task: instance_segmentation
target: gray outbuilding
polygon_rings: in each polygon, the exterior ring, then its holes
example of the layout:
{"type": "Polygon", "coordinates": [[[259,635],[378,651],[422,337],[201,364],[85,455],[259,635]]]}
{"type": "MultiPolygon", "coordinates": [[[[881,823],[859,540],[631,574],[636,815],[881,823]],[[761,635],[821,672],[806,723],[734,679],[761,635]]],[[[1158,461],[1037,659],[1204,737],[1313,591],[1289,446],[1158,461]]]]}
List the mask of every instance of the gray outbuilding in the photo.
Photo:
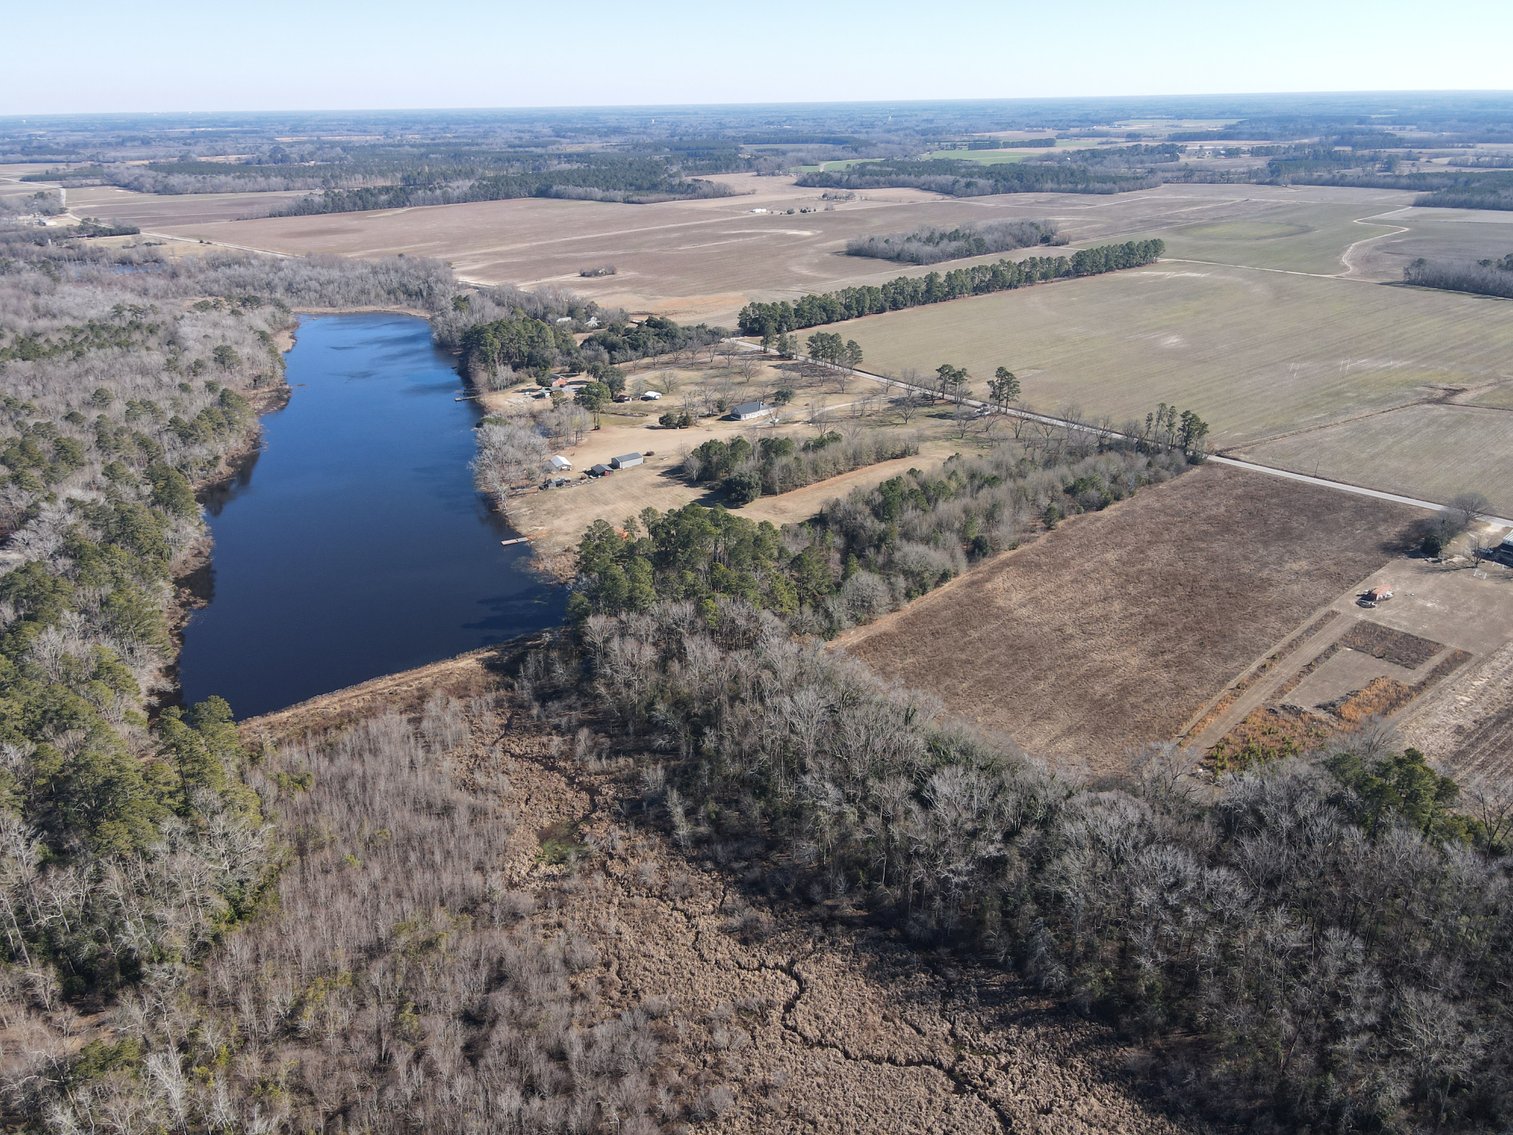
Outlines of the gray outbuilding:
{"type": "Polygon", "coordinates": [[[729,415],[734,421],[744,421],[766,416],[774,411],[774,405],[759,401],[739,404],[732,408],[729,415]]]}

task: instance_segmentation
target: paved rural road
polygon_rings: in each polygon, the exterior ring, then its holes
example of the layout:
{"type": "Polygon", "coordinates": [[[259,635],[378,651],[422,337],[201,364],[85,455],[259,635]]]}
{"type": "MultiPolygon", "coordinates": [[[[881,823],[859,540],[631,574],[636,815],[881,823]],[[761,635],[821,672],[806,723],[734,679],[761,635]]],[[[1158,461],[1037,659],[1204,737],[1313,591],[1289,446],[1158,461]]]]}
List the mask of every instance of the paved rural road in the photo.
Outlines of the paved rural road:
{"type": "MultiPolygon", "coordinates": [[[[1336,491],[1393,502],[1432,511],[1450,511],[1450,507],[1444,504],[1391,493],[1362,486],[1270,467],[1252,462],[1214,454],[1208,460],[1259,474],[1277,477],[1313,485],[1336,491]]],[[[1070,429],[1094,433],[1117,439],[1129,440],[1123,434],[1083,423],[1025,410],[1002,410],[977,399],[963,399],[965,405],[1070,429]]],[[[855,369],[851,373],[891,388],[919,392],[924,388],[871,372],[855,369]]],[[[1485,515],[1481,519],[1492,525],[1513,528],[1513,518],[1485,515]]],[[[761,346],[736,338],[725,340],[746,350],[766,353],[761,346]]]]}

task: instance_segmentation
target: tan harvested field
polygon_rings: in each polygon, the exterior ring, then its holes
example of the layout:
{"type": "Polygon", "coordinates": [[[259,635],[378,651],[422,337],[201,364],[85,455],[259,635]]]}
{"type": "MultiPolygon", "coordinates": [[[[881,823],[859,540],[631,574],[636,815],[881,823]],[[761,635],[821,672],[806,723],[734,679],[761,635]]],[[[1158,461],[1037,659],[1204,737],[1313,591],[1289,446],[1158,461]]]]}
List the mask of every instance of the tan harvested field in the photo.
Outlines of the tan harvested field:
{"type": "Polygon", "coordinates": [[[744,195],[729,198],[640,206],[534,199],[304,217],[235,221],[245,202],[202,197],[160,198],[109,190],[87,199],[100,215],[135,223],[152,232],[291,254],[324,252],[372,258],[399,252],[448,260],[462,276],[479,282],[566,286],[610,305],[655,310],[678,319],[731,323],[744,302],[882,280],[927,269],[843,255],[844,243],[853,236],[909,230],[927,224],[1015,218],[1053,219],[1075,244],[1156,235],[1176,241],[1183,254],[1237,263],[1325,272],[1344,271],[1340,256],[1351,243],[1377,231],[1352,225],[1352,219],[1407,205],[1411,194],[1347,189],[1300,190],[1257,186],[1171,186],[1113,197],[1066,194],[1017,194],[954,200],[916,190],[871,190],[827,210],[821,190],[796,187],[791,178],[732,175],[721,178],[744,195]],[[617,276],[581,279],[579,269],[614,263],[617,276]],[[1286,234],[1243,228],[1249,222],[1283,227],[1286,234]],[[786,208],[819,210],[787,215],[786,208]]]}
{"type": "Polygon", "coordinates": [[[76,214],[126,222],[148,231],[171,226],[200,225],[262,216],[306,194],[295,192],[158,195],[142,193],[110,186],[96,186],[69,189],[67,195],[68,208],[76,214]]]}
{"type": "Polygon", "coordinates": [[[369,706],[416,714],[430,697],[493,695],[497,708],[474,702],[467,740],[445,757],[463,785],[498,785],[504,822],[515,827],[501,855],[477,866],[519,898],[521,932],[547,945],[564,934],[582,947],[571,981],[573,1019],[586,1030],[626,1013],[645,1012],[654,1020],[656,1082],[672,1085],[677,1104],[719,1098],[689,1130],[715,1135],[830,1132],[875,1135],[996,1135],[1005,1130],[1063,1135],[1173,1135],[1196,1128],[1167,1117],[1140,1095],[1131,1069],[1143,1058],[1108,1034],[994,970],[947,958],[921,967],[918,954],[890,933],[818,908],[793,908],[743,893],[739,879],[693,863],[654,830],[626,822],[619,807],[632,767],[573,761],[574,738],[551,733],[511,697],[487,651],[421,670],[378,680],[244,725],[246,733],[285,739],[350,721],[369,706]],[[583,853],[570,867],[543,863],[542,846],[551,831],[571,830],[583,853]]]}
{"type": "Polygon", "coordinates": [[[838,644],[888,678],[939,695],[949,712],[1012,739],[1059,766],[1100,778],[1128,773],[1132,749],[1170,739],[1232,680],[1391,557],[1387,545],[1420,514],[1415,510],[1210,464],[1096,514],[1076,518],[1024,548],[1001,555],[891,616],[841,637],[838,644]]]}
{"type": "MultiPolygon", "coordinates": [[[[1242,448],[1235,454],[1258,463],[1369,486],[1425,500],[1446,501],[1463,492],[1478,491],[1489,499],[1498,515],[1513,515],[1513,409],[1480,405],[1434,404],[1411,406],[1315,430],[1303,431],[1266,443],[1242,448]]],[[[1495,389],[1513,396],[1513,383],[1495,389]]]]}
{"type": "MultiPolygon", "coordinates": [[[[1211,424],[1213,445],[1265,454],[1264,442],[1406,406],[1437,431],[1431,440],[1402,431],[1395,449],[1372,462],[1392,470],[1382,484],[1351,472],[1340,479],[1385,488],[1393,485],[1480,484],[1489,446],[1506,462],[1508,445],[1497,445],[1495,412],[1457,408],[1439,413],[1423,404],[1473,390],[1483,407],[1507,398],[1513,385],[1513,305],[1484,298],[1222,266],[1164,263],[1139,270],[935,305],[835,325],[833,330],[862,344],[869,369],[897,373],[912,367],[926,374],[944,361],[968,367],[980,391],[996,366],[1007,365],[1021,377],[1026,404],[1052,414],[1072,405],[1092,419],[1108,416],[1116,426],[1142,417],[1162,401],[1194,409],[1211,424]],[[1471,432],[1441,432],[1455,422],[1471,432]]],[[[1281,443],[1274,463],[1308,474],[1327,465],[1349,472],[1355,455],[1370,444],[1361,428],[1342,427],[1339,453],[1328,452],[1329,434],[1310,434],[1293,449],[1281,443]]]]}

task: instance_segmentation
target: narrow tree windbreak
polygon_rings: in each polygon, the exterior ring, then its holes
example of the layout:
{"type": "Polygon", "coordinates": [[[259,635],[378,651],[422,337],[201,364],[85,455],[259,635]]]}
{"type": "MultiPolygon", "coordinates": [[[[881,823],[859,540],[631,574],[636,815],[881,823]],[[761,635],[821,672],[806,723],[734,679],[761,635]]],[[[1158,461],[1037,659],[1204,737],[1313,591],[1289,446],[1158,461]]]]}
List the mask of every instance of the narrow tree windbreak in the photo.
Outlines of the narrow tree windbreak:
{"type": "Polygon", "coordinates": [[[1044,257],[1034,256],[1021,260],[1004,260],[918,276],[900,276],[884,284],[856,286],[826,293],[809,293],[796,301],[750,302],[738,314],[739,333],[768,339],[796,330],[966,297],[1010,290],[1050,281],[1100,274],[1148,265],[1164,255],[1165,243],[1158,239],[1079,249],[1070,256],[1044,257]]]}

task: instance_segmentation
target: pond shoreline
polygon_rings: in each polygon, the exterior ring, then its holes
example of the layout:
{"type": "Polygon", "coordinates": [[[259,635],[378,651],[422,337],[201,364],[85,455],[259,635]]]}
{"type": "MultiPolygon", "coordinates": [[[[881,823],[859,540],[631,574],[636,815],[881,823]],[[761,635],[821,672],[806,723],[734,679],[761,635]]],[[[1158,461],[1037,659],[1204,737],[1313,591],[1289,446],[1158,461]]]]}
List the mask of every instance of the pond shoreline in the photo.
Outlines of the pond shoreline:
{"type": "Polygon", "coordinates": [[[306,311],[279,339],[291,343],[281,387],[260,404],[258,427],[196,495],[207,512],[207,532],[176,571],[174,635],[178,648],[165,705],[216,693],[227,697],[238,717],[271,711],[285,695],[296,701],[459,653],[559,625],[564,597],[556,580],[536,570],[529,545],[503,549],[507,518],[473,487],[469,468],[480,407],[456,395],[468,389],[451,356],[433,345],[428,322],[412,311],[387,308],[369,311],[306,311]]]}

